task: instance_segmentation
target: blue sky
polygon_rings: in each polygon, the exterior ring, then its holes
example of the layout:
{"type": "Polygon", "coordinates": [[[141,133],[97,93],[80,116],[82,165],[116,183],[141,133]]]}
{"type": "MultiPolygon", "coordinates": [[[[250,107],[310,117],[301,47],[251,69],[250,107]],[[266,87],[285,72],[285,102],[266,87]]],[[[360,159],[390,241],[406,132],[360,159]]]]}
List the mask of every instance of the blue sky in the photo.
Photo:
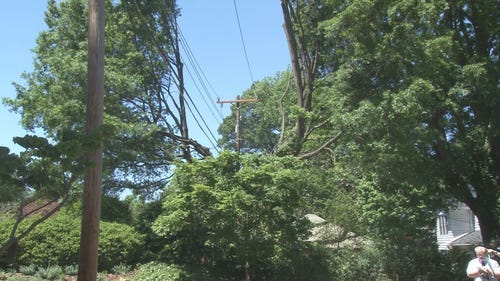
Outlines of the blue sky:
{"type": "MultiPolygon", "coordinates": [[[[208,1],[204,0],[177,0],[181,11],[179,25],[193,55],[210,86],[209,91],[212,96],[225,100],[234,99],[255,82],[287,68],[290,62],[285,37],[282,26],[283,19],[279,0],[235,0],[251,73],[246,60],[233,0],[208,1]]],[[[36,45],[36,38],[40,31],[45,30],[44,14],[46,7],[46,0],[15,0],[4,3],[0,13],[0,31],[4,39],[0,47],[0,97],[15,97],[16,93],[11,82],[24,83],[20,77],[23,72],[31,72],[33,68],[33,49],[36,45]]],[[[0,103],[0,146],[7,146],[14,152],[19,152],[21,148],[13,144],[12,137],[23,136],[27,133],[20,125],[20,115],[9,112],[4,105],[0,103]]],[[[216,137],[219,121],[211,118],[212,114],[206,110],[204,103],[200,101],[199,108],[216,137]]],[[[190,120],[189,127],[191,136],[210,148],[211,145],[194,122],[190,120]]],[[[186,87],[193,99],[203,95],[199,90],[199,82],[191,80],[186,72],[186,87]]],[[[216,105],[223,117],[229,113],[229,105],[225,104],[222,108],[216,105]]],[[[216,103],[215,99],[210,101],[206,95],[205,101],[216,103]]]]}

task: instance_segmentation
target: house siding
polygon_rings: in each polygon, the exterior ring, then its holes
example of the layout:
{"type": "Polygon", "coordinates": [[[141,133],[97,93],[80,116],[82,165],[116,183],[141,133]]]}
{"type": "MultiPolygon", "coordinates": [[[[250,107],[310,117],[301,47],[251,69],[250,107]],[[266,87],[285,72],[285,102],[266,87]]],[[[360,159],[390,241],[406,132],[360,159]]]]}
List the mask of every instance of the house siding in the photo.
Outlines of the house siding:
{"type": "Polygon", "coordinates": [[[439,251],[446,251],[451,249],[453,241],[459,239],[465,235],[467,235],[476,231],[480,231],[478,221],[470,209],[464,203],[459,203],[456,207],[452,208],[447,212],[440,212],[436,221],[436,235],[439,251]]]}

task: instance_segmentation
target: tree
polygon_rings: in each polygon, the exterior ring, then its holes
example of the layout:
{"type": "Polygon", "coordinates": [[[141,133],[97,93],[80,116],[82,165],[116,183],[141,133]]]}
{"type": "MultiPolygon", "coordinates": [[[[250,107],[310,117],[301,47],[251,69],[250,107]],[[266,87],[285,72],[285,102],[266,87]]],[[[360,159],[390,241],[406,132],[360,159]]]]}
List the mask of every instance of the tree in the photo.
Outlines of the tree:
{"type": "MultiPolygon", "coordinates": [[[[405,0],[391,2],[360,0],[356,1],[285,1],[285,22],[288,16],[293,24],[288,28],[290,48],[297,52],[298,68],[295,73],[311,70],[311,65],[316,66],[317,74],[306,73],[298,78],[313,77],[312,84],[311,98],[311,107],[307,109],[305,137],[298,154],[301,158],[313,160],[319,165],[345,165],[361,180],[362,186],[375,186],[384,198],[401,191],[412,198],[414,191],[422,199],[427,198],[426,211],[419,215],[433,216],[431,212],[444,207],[444,201],[453,198],[466,203],[479,219],[485,243],[498,235],[499,191],[498,187],[499,155],[498,92],[498,35],[494,28],[498,12],[489,1],[480,1],[470,5],[462,1],[450,3],[446,1],[421,2],[405,0]],[[318,63],[308,65],[308,61],[318,63]]],[[[405,200],[394,200],[404,205],[405,200]]],[[[259,102],[255,107],[267,105],[259,102]]],[[[286,112],[294,112],[291,106],[286,112]]]]}
{"type": "MultiPolygon", "coordinates": [[[[267,153],[277,153],[280,149],[279,145],[282,139],[290,137],[289,131],[293,130],[294,122],[292,114],[289,109],[293,103],[293,98],[290,94],[292,90],[293,77],[290,71],[285,71],[276,74],[274,77],[268,77],[261,81],[254,83],[251,88],[245,91],[242,96],[243,99],[258,99],[259,103],[244,103],[240,104],[240,123],[242,138],[240,151],[246,153],[258,152],[267,153]]],[[[236,135],[235,131],[236,121],[236,109],[233,108],[231,115],[226,117],[218,130],[221,137],[219,144],[226,149],[235,149],[236,145],[236,135]]]]}
{"type": "MultiPolygon", "coordinates": [[[[319,74],[313,83],[312,106],[307,119],[309,128],[314,128],[314,134],[310,134],[301,149],[301,154],[316,156],[308,159],[326,171],[341,173],[335,176],[343,186],[355,189],[351,194],[360,209],[360,218],[373,238],[397,241],[394,245],[379,244],[388,254],[411,249],[432,249],[433,241],[431,234],[435,213],[452,197],[468,204],[479,218],[484,243],[498,235],[498,211],[499,207],[498,170],[498,102],[498,35],[493,27],[499,12],[485,0],[470,5],[462,1],[450,3],[443,1],[424,2],[414,1],[324,1],[320,4],[314,1],[288,1],[292,4],[286,12],[312,13],[310,19],[316,19],[318,10],[329,11],[314,28],[305,29],[311,37],[320,36],[321,46],[318,51],[319,74]],[[320,141],[340,134],[339,141],[316,154],[308,154],[322,147],[320,141]]],[[[386,271],[393,276],[411,276],[422,269],[411,265],[411,259],[401,259],[401,268],[386,263],[386,271]],[[397,271],[405,268],[409,271],[397,271]]],[[[292,41],[301,52],[299,23],[292,26],[295,36],[292,41]]],[[[419,260],[426,253],[415,251],[410,255],[419,260]]],[[[259,102],[255,107],[267,105],[259,102]]]]}
{"type": "Polygon", "coordinates": [[[492,27],[498,15],[496,10],[486,1],[475,2],[473,6],[462,2],[448,3],[444,1],[423,2],[407,1],[385,2],[355,1],[338,10],[333,18],[321,24],[332,39],[330,63],[334,83],[331,88],[336,94],[344,96],[344,107],[350,109],[350,113],[343,118],[351,130],[345,130],[351,146],[364,155],[356,164],[366,167],[365,172],[373,172],[391,182],[404,180],[412,186],[424,187],[437,196],[443,190],[455,198],[467,204],[479,219],[485,243],[499,234],[498,212],[499,208],[498,170],[499,118],[497,110],[499,98],[497,84],[498,70],[496,55],[498,51],[498,35],[492,27]]]}
{"type": "MultiPolygon", "coordinates": [[[[183,112],[179,95],[184,86],[180,74],[182,67],[174,65],[176,51],[175,22],[178,12],[175,1],[165,1],[146,4],[139,2],[120,2],[106,1],[105,6],[107,17],[105,31],[108,39],[105,43],[106,63],[104,108],[104,122],[109,138],[103,139],[104,166],[103,185],[105,192],[117,192],[127,187],[135,192],[152,195],[164,186],[170,176],[169,166],[178,158],[188,158],[186,147],[203,157],[210,154],[209,150],[187,136],[186,125],[182,118],[183,112]]],[[[23,126],[29,130],[40,129],[54,142],[58,142],[63,128],[83,132],[85,127],[85,113],[87,32],[86,1],[80,0],[52,1],[48,2],[46,17],[47,30],[40,33],[35,50],[34,72],[22,74],[26,84],[16,84],[17,98],[3,100],[7,105],[21,114],[23,126]]]]}
{"type": "MultiPolygon", "coordinates": [[[[72,197],[81,183],[80,179],[86,166],[82,153],[87,150],[80,145],[81,150],[75,149],[75,142],[70,140],[70,136],[66,136],[62,142],[56,145],[52,145],[44,138],[33,136],[26,136],[22,138],[15,138],[14,141],[27,149],[19,156],[9,152],[8,148],[0,147],[0,186],[2,186],[2,198],[16,203],[16,215],[8,239],[0,244],[0,255],[7,252],[7,264],[15,264],[17,246],[20,240],[24,238],[36,227],[62,208],[72,197]],[[35,219],[24,224],[27,218],[36,214],[42,214],[35,219]],[[33,207],[29,209],[25,207],[31,203],[33,207]],[[80,162],[73,160],[80,158],[80,162]]],[[[83,138],[78,137],[78,143],[84,143],[83,138]]]]}
{"type": "Polygon", "coordinates": [[[185,265],[204,267],[216,276],[230,280],[269,280],[281,275],[282,280],[313,280],[325,272],[316,272],[316,276],[304,274],[308,269],[300,265],[306,262],[314,250],[305,241],[309,234],[305,213],[303,196],[310,193],[314,188],[302,174],[305,168],[302,162],[292,157],[282,157],[259,155],[242,155],[224,152],[217,158],[208,158],[202,161],[179,165],[170,186],[165,189],[162,214],[158,217],[153,226],[155,232],[169,240],[168,246],[176,262],[185,265]]]}

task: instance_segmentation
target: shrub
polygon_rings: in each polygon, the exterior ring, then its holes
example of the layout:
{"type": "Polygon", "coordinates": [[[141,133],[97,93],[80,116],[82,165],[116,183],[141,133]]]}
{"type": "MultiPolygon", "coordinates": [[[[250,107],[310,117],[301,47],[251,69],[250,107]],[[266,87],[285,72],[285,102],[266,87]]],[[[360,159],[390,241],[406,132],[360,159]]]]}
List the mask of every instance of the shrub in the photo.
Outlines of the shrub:
{"type": "Polygon", "coordinates": [[[64,280],[64,273],[62,267],[57,265],[53,265],[51,266],[43,267],[39,267],[37,275],[38,276],[44,279],[51,280],[64,280]]]}
{"type": "MultiPolygon", "coordinates": [[[[23,277],[15,275],[11,276],[6,277],[6,279],[5,280],[10,281],[24,281],[25,279],[23,277]]],[[[0,279],[1,280],[2,280],[4,279],[0,279]]]]}
{"type": "Polygon", "coordinates": [[[74,265],[68,265],[64,267],[64,272],[68,275],[77,275],[78,271],[78,266],[74,265]]]}
{"type": "Polygon", "coordinates": [[[47,267],[50,265],[57,264],[62,266],[78,263],[78,252],[80,236],[80,221],[66,215],[58,215],[51,218],[39,225],[26,237],[20,241],[18,251],[18,264],[35,264],[39,266],[47,267]]]}
{"type": "MultiPolygon", "coordinates": [[[[26,237],[20,241],[18,251],[18,260],[19,264],[34,264],[46,267],[55,264],[66,266],[77,264],[78,260],[78,253],[80,238],[80,220],[65,214],[58,214],[38,226],[26,237]]],[[[100,270],[110,270],[113,266],[121,264],[133,264],[137,261],[143,247],[142,236],[136,232],[133,228],[127,225],[116,223],[101,222],[100,227],[101,231],[99,247],[99,266],[100,270]]]]}
{"type": "Polygon", "coordinates": [[[129,265],[124,264],[120,264],[112,267],[111,271],[116,274],[124,274],[128,273],[131,269],[131,266],[129,265]]]}
{"type": "Polygon", "coordinates": [[[169,265],[162,263],[151,262],[146,264],[139,266],[135,275],[134,281],[154,281],[158,280],[167,281],[223,281],[226,279],[220,278],[215,278],[211,276],[206,270],[199,268],[188,268],[173,264],[169,265]]]}
{"type": "MultiPolygon", "coordinates": [[[[16,220],[8,218],[10,219],[0,219],[0,246],[2,246],[8,241],[10,233],[15,222],[15,221],[16,220]]],[[[24,220],[23,220],[19,226],[18,225],[18,230],[17,234],[18,234],[22,231],[23,231],[33,222],[33,218],[28,218],[24,220]]],[[[1,255],[0,256],[0,266],[10,266],[8,267],[15,266],[11,264],[7,264],[7,251],[6,251],[1,255]]]]}
{"type": "Polygon", "coordinates": [[[186,274],[183,269],[179,266],[173,265],[168,265],[161,263],[152,262],[147,264],[141,265],[138,269],[135,280],[138,281],[154,281],[158,280],[171,281],[179,281],[184,280],[186,274]]]}
{"type": "Polygon", "coordinates": [[[24,274],[27,275],[35,275],[36,271],[37,273],[37,267],[33,264],[29,264],[31,265],[22,265],[19,267],[19,271],[24,274]]]}
{"type": "Polygon", "coordinates": [[[133,264],[137,263],[141,255],[143,247],[143,236],[136,231],[131,226],[118,223],[101,222],[101,235],[99,245],[99,268],[102,270],[110,270],[113,266],[121,264],[133,264]]]}

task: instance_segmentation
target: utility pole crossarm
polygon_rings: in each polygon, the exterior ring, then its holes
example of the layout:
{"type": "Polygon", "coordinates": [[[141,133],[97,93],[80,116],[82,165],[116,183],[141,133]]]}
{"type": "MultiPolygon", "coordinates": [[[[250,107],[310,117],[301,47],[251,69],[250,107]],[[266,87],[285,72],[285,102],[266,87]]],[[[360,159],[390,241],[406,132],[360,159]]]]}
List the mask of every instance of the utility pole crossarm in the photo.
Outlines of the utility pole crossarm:
{"type": "Polygon", "coordinates": [[[227,103],[248,103],[259,102],[259,100],[257,99],[244,99],[228,100],[222,100],[218,99],[217,102],[218,103],[222,104],[227,103]]]}

